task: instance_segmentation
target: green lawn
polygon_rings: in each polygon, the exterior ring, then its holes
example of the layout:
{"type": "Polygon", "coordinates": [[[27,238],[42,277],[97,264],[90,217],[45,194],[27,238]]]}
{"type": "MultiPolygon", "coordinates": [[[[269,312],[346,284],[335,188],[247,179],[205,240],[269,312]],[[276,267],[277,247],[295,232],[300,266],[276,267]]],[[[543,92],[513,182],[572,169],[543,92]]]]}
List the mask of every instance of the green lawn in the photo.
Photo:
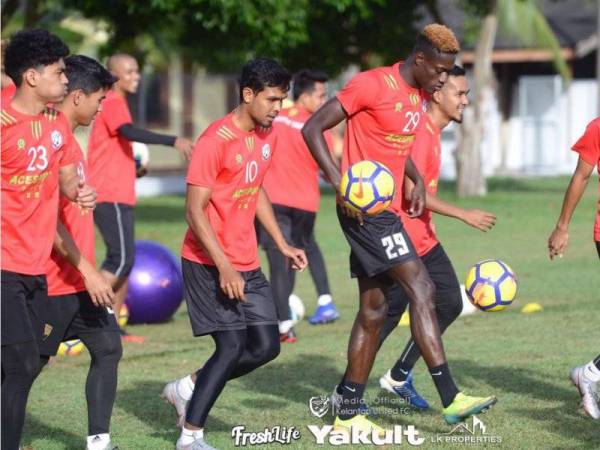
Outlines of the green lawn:
{"type": "MultiPolygon", "coordinates": [[[[488,257],[501,258],[511,265],[520,279],[518,298],[504,313],[482,313],[458,319],[445,336],[444,341],[453,375],[468,394],[496,394],[500,402],[481,418],[487,427],[487,436],[500,436],[501,442],[486,447],[551,449],[600,448],[600,423],[582,415],[577,394],[567,378],[571,367],[588,361],[599,353],[600,293],[599,261],[591,239],[597,192],[595,181],[589,188],[574,217],[569,248],[563,260],[549,262],[545,243],[558,213],[567,178],[544,180],[492,180],[488,197],[459,203],[493,211],[499,216],[496,228],[486,235],[455,221],[436,217],[438,233],[461,279],[471,264],[488,257]],[[527,302],[540,302],[545,311],[527,316],[519,311],[527,302]]],[[[331,195],[325,195],[318,221],[317,237],[326,259],[333,293],[343,318],[332,325],[314,327],[305,322],[298,327],[299,343],[284,346],[278,359],[248,376],[230,383],[212,410],[206,428],[209,443],[219,448],[234,448],[230,429],[244,424],[249,432],[277,425],[298,428],[302,437],[288,448],[316,448],[315,441],[306,426],[327,424],[331,417],[312,417],[307,406],[311,397],[329,393],[344,371],[347,340],[357,306],[357,286],[348,276],[348,247],[333,212],[331,195]]],[[[126,344],[119,377],[119,389],[112,421],[112,438],[121,450],[172,450],[179,433],[175,426],[175,412],[158,397],[165,382],[199,368],[212,351],[211,338],[193,338],[184,306],[169,324],[132,327],[130,331],[147,337],[146,345],[126,344]]],[[[88,423],[83,391],[89,356],[59,358],[37,380],[30,397],[24,442],[39,450],[83,448],[88,423]]],[[[168,197],[142,200],[137,209],[137,237],[162,242],[178,253],[186,227],[183,214],[183,197],[168,197]]],[[[384,425],[414,425],[426,441],[422,448],[444,448],[444,444],[431,444],[431,440],[451,430],[441,419],[441,405],[422,361],[416,368],[416,386],[432,404],[430,412],[384,415],[377,420],[384,425]]],[[[366,396],[373,405],[392,400],[380,391],[377,378],[393,364],[409,334],[408,327],[398,327],[377,357],[366,396]]],[[[315,293],[308,273],[299,276],[296,291],[311,312],[315,305],[315,293]]],[[[445,198],[456,201],[448,185],[441,190],[445,198]]]]}

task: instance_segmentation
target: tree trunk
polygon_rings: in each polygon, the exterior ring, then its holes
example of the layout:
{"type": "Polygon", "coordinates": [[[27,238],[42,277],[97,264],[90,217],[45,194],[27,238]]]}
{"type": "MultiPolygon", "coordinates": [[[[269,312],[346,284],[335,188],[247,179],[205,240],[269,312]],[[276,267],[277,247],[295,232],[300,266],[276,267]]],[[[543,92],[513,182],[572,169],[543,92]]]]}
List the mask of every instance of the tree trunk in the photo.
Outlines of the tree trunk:
{"type": "Polygon", "coordinates": [[[494,81],[492,65],[492,53],[498,25],[498,21],[495,11],[495,1],[490,11],[484,18],[475,50],[473,72],[475,97],[472,106],[466,109],[463,122],[459,134],[456,163],[457,167],[457,195],[461,197],[486,195],[487,190],[486,182],[483,175],[482,160],[482,144],[485,119],[485,104],[494,94],[494,81]]]}

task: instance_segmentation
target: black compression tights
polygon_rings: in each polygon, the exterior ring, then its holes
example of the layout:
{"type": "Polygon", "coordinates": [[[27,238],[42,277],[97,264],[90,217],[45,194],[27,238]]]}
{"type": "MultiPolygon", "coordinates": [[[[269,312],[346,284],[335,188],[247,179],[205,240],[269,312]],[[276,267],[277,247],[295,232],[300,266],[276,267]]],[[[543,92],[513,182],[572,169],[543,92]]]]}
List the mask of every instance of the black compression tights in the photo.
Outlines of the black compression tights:
{"type": "MultiPolygon", "coordinates": [[[[118,364],[122,354],[122,346],[120,333],[116,332],[96,333],[83,334],[79,336],[91,354],[91,360],[85,387],[88,415],[88,435],[92,436],[98,434],[109,433],[111,416],[117,389],[117,374],[118,364]]],[[[41,369],[48,361],[48,356],[41,356],[41,369]]]]}
{"type": "Polygon", "coordinates": [[[2,427],[1,438],[1,450],[18,450],[25,417],[26,406],[29,393],[36,376],[39,364],[39,355],[38,344],[34,341],[2,346],[1,351],[2,378],[1,395],[1,423],[2,427]]]}
{"type": "MultiPolygon", "coordinates": [[[[295,272],[291,267],[287,258],[282,255],[280,251],[276,249],[268,248],[266,251],[270,269],[270,282],[276,306],[279,321],[290,320],[289,297],[293,291],[295,282],[295,272]]],[[[305,250],[311,275],[316,289],[319,296],[330,293],[327,273],[324,260],[321,252],[314,238],[307,243],[305,250]]]]}
{"type": "Polygon", "coordinates": [[[276,358],[280,351],[278,325],[258,325],[249,327],[245,330],[218,331],[211,334],[216,346],[214,353],[198,372],[193,394],[187,410],[186,422],[197,427],[203,427],[209,412],[223,389],[227,381],[244,375],[276,358]]]}
{"type": "Polygon", "coordinates": [[[269,260],[270,275],[269,279],[276,307],[278,319],[279,321],[290,320],[289,297],[293,290],[295,282],[295,272],[291,268],[288,260],[279,250],[269,247],[266,251],[268,262],[269,260]]]}
{"type": "MultiPolygon", "coordinates": [[[[435,305],[440,332],[443,333],[448,326],[453,323],[460,314],[462,310],[462,299],[460,290],[457,290],[439,294],[436,294],[435,305]]],[[[392,375],[393,379],[403,382],[422,354],[412,337],[408,342],[401,355],[392,369],[392,375]]],[[[401,317],[401,313],[397,315],[388,315],[382,329],[380,345],[396,327],[401,317]]]]}

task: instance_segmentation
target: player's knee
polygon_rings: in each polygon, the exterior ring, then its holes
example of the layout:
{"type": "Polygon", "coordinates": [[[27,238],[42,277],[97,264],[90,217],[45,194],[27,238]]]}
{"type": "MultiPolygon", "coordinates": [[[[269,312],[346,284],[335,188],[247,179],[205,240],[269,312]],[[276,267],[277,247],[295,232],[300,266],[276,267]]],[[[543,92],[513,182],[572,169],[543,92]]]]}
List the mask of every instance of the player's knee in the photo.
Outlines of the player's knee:
{"type": "Polygon", "coordinates": [[[361,307],[359,314],[359,318],[362,324],[365,325],[381,326],[386,321],[387,317],[388,306],[386,302],[382,302],[375,305],[372,304],[367,307],[361,307]]]}
{"type": "Polygon", "coordinates": [[[277,358],[280,353],[281,346],[278,340],[275,342],[273,342],[266,346],[261,349],[260,350],[257,356],[258,361],[259,365],[263,365],[277,358]]]}
{"type": "Polygon", "coordinates": [[[413,285],[414,293],[413,299],[412,299],[414,306],[422,308],[434,309],[435,286],[427,274],[422,275],[424,276],[420,276],[415,280],[413,285]]]}
{"type": "Polygon", "coordinates": [[[122,352],[123,352],[121,339],[119,333],[114,333],[105,333],[99,343],[95,345],[88,346],[92,359],[96,361],[98,364],[105,365],[117,365],[122,357],[122,352]]]}

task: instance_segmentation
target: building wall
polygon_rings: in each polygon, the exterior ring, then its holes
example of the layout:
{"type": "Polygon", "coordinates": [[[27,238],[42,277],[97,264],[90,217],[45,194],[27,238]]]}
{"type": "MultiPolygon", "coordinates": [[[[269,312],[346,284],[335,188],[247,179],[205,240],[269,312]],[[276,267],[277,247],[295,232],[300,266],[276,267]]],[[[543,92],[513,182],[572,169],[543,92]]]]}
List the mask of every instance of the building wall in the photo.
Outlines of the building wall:
{"type": "MultiPolygon", "coordinates": [[[[595,79],[577,79],[566,87],[559,76],[542,75],[538,76],[520,76],[513,90],[512,107],[508,121],[503,124],[496,97],[490,100],[485,108],[486,112],[485,136],[482,150],[484,154],[484,172],[487,176],[496,175],[516,176],[527,175],[559,175],[572,173],[577,161],[577,155],[569,149],[582,134],[587,124],[599,114],[597,110],[598,86],[595,79]]],[[[441,139],[443,152],[441,174],[443,179],[455,179],[455,158],[454,153],[456,148],[455,125],[445,129],[441,139]]]]}

